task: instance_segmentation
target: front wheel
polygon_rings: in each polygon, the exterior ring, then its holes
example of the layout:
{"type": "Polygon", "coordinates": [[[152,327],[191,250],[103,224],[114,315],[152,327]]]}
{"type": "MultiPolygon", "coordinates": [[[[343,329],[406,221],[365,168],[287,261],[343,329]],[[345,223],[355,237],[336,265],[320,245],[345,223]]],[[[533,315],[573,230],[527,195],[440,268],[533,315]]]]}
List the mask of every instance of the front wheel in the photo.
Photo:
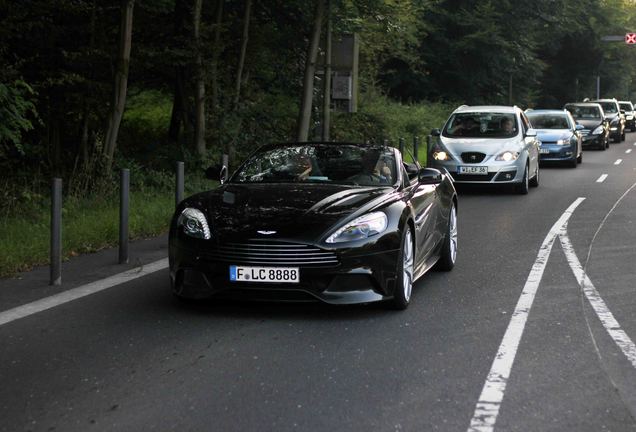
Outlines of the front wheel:
{"type": "Polygon", "coordinates": [[[580,164],[582,163],[583,159],[583,154],[582,150],[580,154],[577,158],[577,163],[580,164]]]}
{"type": "Polygon", "coordinates": [[[539,186],[540,176],[540,168],[538,163],[537,166],[535,176],[530,180],[529,181],[529,186],[532,187],[537,187],[539,186]]]}
{"type": "Polygon", "coordinates": [[[406,225],[403,233],[400,252],[397,265],[397,276],[394,296],[390,304],[393,309],[400,310],[406,309],[410,303],[412,291],[414,270],[414,245],[412,236],[410,226],[406,225]]]}
{"type": "Polygon", "coordinates": [[[529,169],[527,163],[524,171],[524,175],[521,182],[520,183],[516,185],[516,192],[523,195],[528,194],[529,184],[528,175],[529,177],[529,169]]]}
{"type": "Polygon", "coordinates": [[[457,256],[458,237],[457,218],[457,210],[455,204],[453,203],[450,210],[448,223],[442,248],[440,257],[436,265],[436,270],[447,271],[452,270],[455,264],[457,256]]]}

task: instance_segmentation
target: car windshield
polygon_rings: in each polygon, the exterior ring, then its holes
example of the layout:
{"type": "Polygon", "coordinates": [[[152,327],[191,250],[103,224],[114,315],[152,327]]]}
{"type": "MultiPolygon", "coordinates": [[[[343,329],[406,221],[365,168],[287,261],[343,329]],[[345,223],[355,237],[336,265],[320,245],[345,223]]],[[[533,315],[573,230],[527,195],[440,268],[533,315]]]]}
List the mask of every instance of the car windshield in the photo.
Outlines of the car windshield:
{"type": "Polygon", "coordinates": [[[567,117],[565,113],[561,114],[557,114],[555,113],[551,114],[547,114],[535,113],[529,112],[531,113],[527,113],[527,117],[529,118],[533,128],[540,129],[569,129],[570,127],[567,117]]]}
{"type": "Polygon", "coordinates": [[[631,103],[619,103],[621,109],[627,111],[633,111],[633,107],[631,103]]]}
{"type": "Polygon", "coordinates": [[[600,119],[601,117],[600,111],[598,107],[592,106],[585,106],[569,105],[565,107],[572,115],[576,119],[600,119]]]}
{"type": "Polygon", "coordinates": [[[453,114],[447,123],[443,135],[449,137],[488,138],[508,138],[517,134],[518,126],[514,113],[503,113],[479,112],[477,113],[457,113],[453,114]]]}
{"type": "Polygon", "coordinates": [[[294,144],[287,146],[268,147],[252,155],[232,177],[231,182],[240,183],[320,183],[345,184],[365,186],[392,185],[396,180],[396,166],[393,148],[383,146],[373,146],[318,144],[294,144]]]}
{"type": "Polygon", "coordinates": [[[605,113],[610,113],[614,114],[618,112],[617,104],[614,102],[596,102],[601,105],[605,113]]]}

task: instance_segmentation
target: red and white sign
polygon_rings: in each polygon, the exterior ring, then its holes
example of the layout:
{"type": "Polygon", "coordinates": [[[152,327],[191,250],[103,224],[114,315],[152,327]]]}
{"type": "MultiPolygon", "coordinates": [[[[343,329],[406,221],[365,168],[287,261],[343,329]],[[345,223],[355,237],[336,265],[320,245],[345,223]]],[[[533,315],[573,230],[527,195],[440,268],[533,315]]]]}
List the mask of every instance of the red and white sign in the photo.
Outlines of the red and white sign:
{"type": "Polygon", "coordinates": [[[636,44],[636,33],[627,33],[625,36],[625,40],[626,44],[636,44]]]}

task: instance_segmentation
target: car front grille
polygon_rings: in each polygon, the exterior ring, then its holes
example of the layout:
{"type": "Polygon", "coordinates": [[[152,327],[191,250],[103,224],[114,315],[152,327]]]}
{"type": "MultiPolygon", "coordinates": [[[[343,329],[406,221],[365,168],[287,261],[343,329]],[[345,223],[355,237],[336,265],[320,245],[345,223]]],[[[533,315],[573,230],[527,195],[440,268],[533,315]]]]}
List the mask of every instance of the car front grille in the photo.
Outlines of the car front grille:
{"type": "Polygon", "coordinates": [[[486,175],[464,174],[451,173],[453,180],[457,182],[464,182],[462,181],[471,182],[487,182],[493,179],[493,177],[498,173],[489,173],[486,175]]]}
{"type": "Polygon", "coordinates": [[[243,264],[265,266],[295,266],[328,267],[338,266],[339,262],[337,255],[333,252],[323,250],[314,246],[303,244],[273,241],[269,240],[264,241],[255,239],[245,243],[230,243],[219,245],[215,251],[206,254],[206,259],[234,264],[243,264]]]}
{"type": "Polygon", "coordinates": [[[479,163],[483,161],[486,155],[484,153],[476,152],[465,152],[461,154],[461,157],[464,163],[479,163]]]}
{"type": "Polygon", "coordinates": [[[579,131],[582,136],[586,136],[590,134],[591,132],[592,131],[587,129],[583,129],[579,131]]]}

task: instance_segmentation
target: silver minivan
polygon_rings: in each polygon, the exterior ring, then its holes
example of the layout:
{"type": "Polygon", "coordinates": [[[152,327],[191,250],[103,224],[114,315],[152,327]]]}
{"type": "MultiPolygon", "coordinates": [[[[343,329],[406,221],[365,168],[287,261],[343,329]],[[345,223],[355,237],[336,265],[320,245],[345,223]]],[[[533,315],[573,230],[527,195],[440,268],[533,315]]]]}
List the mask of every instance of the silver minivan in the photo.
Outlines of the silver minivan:
{"type": "Polygon", "coordinates": [[[529,186],[539,186],[539,164],[540,142],[537,138],[537,132],[531,128],[530,123],[522,110],[515,106],[461,106],[452,113],[441,131],[433,129],[431,143],[428,156],[428,165],[440,169],[447,170],[456,183],[492,184],[496,185],[513,184],[518,193],[527,194],[529,186]]]}

